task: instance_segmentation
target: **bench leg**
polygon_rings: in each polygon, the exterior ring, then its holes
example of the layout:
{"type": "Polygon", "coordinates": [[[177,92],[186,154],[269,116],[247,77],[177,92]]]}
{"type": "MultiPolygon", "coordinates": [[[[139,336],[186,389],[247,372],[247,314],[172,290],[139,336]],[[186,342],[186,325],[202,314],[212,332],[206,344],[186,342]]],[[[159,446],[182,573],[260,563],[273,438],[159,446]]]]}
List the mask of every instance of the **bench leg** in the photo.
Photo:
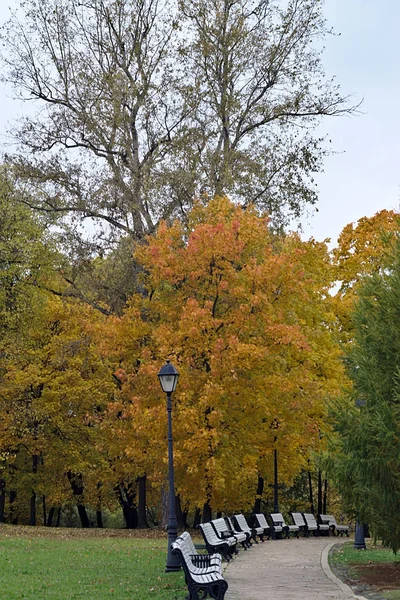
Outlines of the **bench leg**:
{"type": "Polygon", "coordinates": [[[215,600],[224,600],[225,594],[228,588],[228,584],[224,579],[218,582],[213,584],[211,582],[209,586],[198,586],[192,583],[190,583],[188,587],[189,591],[189,596],[187,596],[185,600],[204,600],[209,597],[215,600]]]}
{"type": "Polygon", "coordinates": [[[228,586],[227,582],[223,580],[219,582],[215,585],[209,590],[210,596],[212,598],[215,600],[224,600],[225,594],[228,588],[228,586]]]}

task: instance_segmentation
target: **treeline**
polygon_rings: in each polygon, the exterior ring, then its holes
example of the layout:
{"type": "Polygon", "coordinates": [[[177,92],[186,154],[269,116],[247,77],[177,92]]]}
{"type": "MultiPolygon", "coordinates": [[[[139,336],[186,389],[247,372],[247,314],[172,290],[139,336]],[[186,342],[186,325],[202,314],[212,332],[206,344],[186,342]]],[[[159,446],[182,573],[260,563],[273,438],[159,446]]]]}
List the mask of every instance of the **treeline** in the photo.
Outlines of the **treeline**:
{"type": "MultiPolygon", "coordinates": [[[[18,513],[31,523],[35,523],[38,498],[51,509],[70,502],[77,505],[83,527],[89,525],[85,505],[95,509],[101,526],[101,510],[121,507],[128,527],[146,525],[146,506],[157,507],[159,519],[162,492],[166,484],[166,409],[156,373],[168,356],[181,373],[178,391],[174,395],[174,430],[176,485],[182,513],[252,508],[258,489],[272,483],[274,450],[278,451],[280,482],[290,486],[300,472],[311,470],[315,456],[326,447],[328,398],[340,396],[346,379],[338,340],[344,343],[354,335],[346,322],[348,304],[354,293],[355,279],[366,272],[366,258],[371,269],[383,259],[385,244],[370,246],[371,233],[378,242],[382,227],[396,229],[396,215],[387,211],[344,230],[339,247],[330,255],[324,242],[302,241],[297,234],[277,235],[269,226],[269,219],[251,207],[244,209],[223,198],[197,203],[184,223],[161,224],[156,234],[135,248],[135,264],[140,267],[140,289],[131,295],[121,315],[110,314],[109,307],[95,300],[95,290],[86,289],[90,302],[76,296],[66,277],[67,259],[52,244],[52,235],[27,207],[10,201],[11,196],[3,192],[1,205],[2,311],[1,346],[1,467],[3,517],[15,522],[18,513]],[[343,285],[334,297],[329,292],[340,271],[343,285]],[[6,493],[10,503],[4,513],[6,493]],[[356,258],[361,271],[354,271],[356,258]]],[[[106,273],[109,257],[95,258],[90,268],[106,273]]]]}

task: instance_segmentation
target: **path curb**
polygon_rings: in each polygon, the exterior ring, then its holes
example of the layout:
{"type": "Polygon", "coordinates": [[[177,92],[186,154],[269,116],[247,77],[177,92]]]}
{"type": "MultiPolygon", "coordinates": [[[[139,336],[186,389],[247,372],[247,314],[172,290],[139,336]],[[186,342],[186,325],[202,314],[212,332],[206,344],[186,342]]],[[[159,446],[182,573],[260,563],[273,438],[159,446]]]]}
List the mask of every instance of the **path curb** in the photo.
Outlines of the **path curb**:
{"type": "Polygon", "coordinates": [[[321,556],[321,565],[322,569],[327,577],[339,587],[349,598],[353,598],[359,600],[367,600],[364,596],[356,595],[351,588],[336,576],[332,571],[329,565],[328,559],[329,553],[332,547],[336,545],[337,542],[333,542],[324,547],[321,556]]]}

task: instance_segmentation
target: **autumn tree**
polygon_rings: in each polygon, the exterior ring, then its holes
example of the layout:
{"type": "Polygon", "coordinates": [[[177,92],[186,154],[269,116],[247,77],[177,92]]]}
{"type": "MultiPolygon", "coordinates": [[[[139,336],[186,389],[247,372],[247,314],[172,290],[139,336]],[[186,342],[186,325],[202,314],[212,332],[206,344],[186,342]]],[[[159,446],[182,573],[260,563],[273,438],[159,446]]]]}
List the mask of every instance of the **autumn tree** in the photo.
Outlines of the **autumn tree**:
{"type": "Polygon", "coordinates": [[[102,458],[97,442],[100,431],[99,425],[104,408],[112,396],[114,387],[108,366],[100,356],[93,340],[94,333],[104,316],[87,305],[75,300],[65,300],[42,292],[32,304],[29,313],[21,312],[19,316],[20,335],[9,336],[2,363],[3,369],[0,385],[2,471],[8,490],[12,484],[18,492],[18,503],[21,511],[26,492],[31,493],[31,524],[35,524],[32,516],[37,496],[45,497],[50,506],[60,506],[68,501],[77,505],[83,526],[89,526],[84,504],[88,503],[95,507],[98,503],[97,484],[102,481],[108,465],[102,458]]]}
{"type": "Polygon", "coordinates": [[[109,318],[110,332],[106,348],[119,368],[120,392],[109,406],[109,423],[104,419],[105,433],[119,439],[119,456],[129,457],[138,475],[147,474],[149,483],[158,487],[164,483],[166,471],[166,421],[165,400],[159,388],[157,373],[165,358],[169,355],[181,373],[179,388],[174,395],[174,430],[177,488],[182,500],[194,507],[211,506],[220,510],[251,506],[259,474],[271,481],[273,448],[277,444],[280,450],[282,481],[290,481],[306,465],[310,450],[319,447],[321,429],[324,425],[326,395],[336,390],[341,369],[338,353],[330,337],[329,263],[326,245],[314,242],[304,243],[295,235],[280,239],[270,232],[267,218],[258,216],[254,208],[243,210],[222,197],[206,205],[199,203],[190,215],[186,226],[176,221],[171,227],[161,224],[156,236],[148,239],[148,244],[137,250],[136,257],[145,270],[143,285],[147,294],[133,296],[123,318],[109,318]]]}
{"type": "Polygon", "coordinates": [[[385,268],[378,269],[364,278],[358,289],[358,296],[352,317],[353,331],[353,342],[347,353],[347,364],[353,387],[347,397],[347,403],[334,407],[333,416],[337,435],[332,442],[332,461],[337,483],[349,510],[356,514],[359,522],[367,522],[375,535],[396,552],[399,548],[400,531],[398,518],[399,476],[399,434],[400,416],[399,412],[400,300],[400,245],[397,233],[390,261],[386,261],[385,268]]]}
{"type": "Polygon", "coordinates": [[[354,303],[357,298],[358,289],[365,278],[375,273],[379,273],[391,259],[392,243],[400,229],[400,219],[398,213],[392,210],[383,210],[370,217],[362,217],[357,222],[346,225],[339,236],[337,245],[332,252],[332,261],[334,272],[334,278],[339,286],[335,295],[334,304],[338,322],[338,335],[342,344],[346,344],[352,337],[352,324],[350,316],[354,308],[354,303]]]}
{"type": "Polygon", "coordinates": [[[93,337],[99,324],[104,317],[101,312],[73,298],[66,282],[58,273],[65,265],[65,258],[56,249],[52,235],[38,215],[18,201],[18,192],[2,170],[0,182],[0,355],[1,359],[0,382],[0,474],[2,499],[9,492],[15,499],[14,506],[18,505],[21,515],[28,506],[29,523],[35,524],[37,499],[46,497],[51,504],[59,505],[72,495],[71,486],[66,479],[66,473],[81,474],[96,471],[99,481],[103,469],[98,455],[95,460],[95,434],[102,407],[112,392],[113,386],[110,371],[96,352],[93,337]]]}

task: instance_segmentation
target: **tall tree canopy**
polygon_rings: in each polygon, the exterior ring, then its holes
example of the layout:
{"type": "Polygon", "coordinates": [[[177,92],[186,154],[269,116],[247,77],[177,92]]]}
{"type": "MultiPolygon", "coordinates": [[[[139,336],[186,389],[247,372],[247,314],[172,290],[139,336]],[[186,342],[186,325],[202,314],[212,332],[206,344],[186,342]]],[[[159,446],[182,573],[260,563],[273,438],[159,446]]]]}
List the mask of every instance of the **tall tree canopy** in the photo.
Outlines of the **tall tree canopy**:
{"type": "Polygon", "coordinates": [[[367,522],[374,533],[396,552],[400,546],[399,504],[400,486],[399,442],[400,436],[400,244],[397,234],[390,261],[381,269],[366,277],[360,286],[353,321],[354,340],[347,354],[347,362],[354,389],[349,395],[347,407],[341,402],[334,411],[334,422],[337,433],[332,445],[334,470],[339,488],[347,504],[347,508],[354,511],[360,522],[367,522]]]}
{"type": "Polygon", "coordinates": [[[304,243],[295,235],[280,240],[270,233],[266,217],[259,217],[253,207],[246,210],[236,207],[224,197],[194,208],[185,227],[178,220],[170,227],[163,223],[154,237],[136,251],[137,258],[145,270],[143,284],[148,294],[134,296],[122,318],[109,317],[110,337],[105,344],[105,350],[119,367],[116,374],[120,381],[119,397],[109,404],[109,420],[104,434],[119,440],[118,456],[130,456],[139,476],[146,472],[153,483],[161,486],[166,470],[165,444],[156,442],[165,439],[166,425],[165,402],[157,380],[157,372],[168,355],[181,373],[179,387],[174,396],[174,432],[178,492],[195,508],[207,503],[220,510],[241,506],[249,508],[254,500],[258,474],[271,481],[273,448],[279,447],[282,480],[289,482],[306,464],[310,451],[319,447],[324,424],[326,395],[337,391],[342,372],[337,350],[331,341],[330,326],[332,316],[328,291],[330,282],[328,253],[325,244],[304,243]]]}
{"type": "Polygon", "coordinates": [[[108,243],[114,234],[125,233],[137,239],[152,231],[160,220],[185,213],[196,195],[226,193],[245,203],[255,203],[269,210],[276,225],[280,225],[317,200],[312,174],[320,168],[324,151],[315,129],[322,117],[352,111],[334,83],[325,78],[321,63],[321,40],[326,33],[321,0],[228,0],[163,2],[159,0],[25,0],[2,31],[3,80],[11,83],[20,97],[34,102],[33,111],[25,116],[21,126],[14,131],[21,152],[9,157],[31,194],[25,198],[34,208],[65,218],[95,220],[108,243]]]}

